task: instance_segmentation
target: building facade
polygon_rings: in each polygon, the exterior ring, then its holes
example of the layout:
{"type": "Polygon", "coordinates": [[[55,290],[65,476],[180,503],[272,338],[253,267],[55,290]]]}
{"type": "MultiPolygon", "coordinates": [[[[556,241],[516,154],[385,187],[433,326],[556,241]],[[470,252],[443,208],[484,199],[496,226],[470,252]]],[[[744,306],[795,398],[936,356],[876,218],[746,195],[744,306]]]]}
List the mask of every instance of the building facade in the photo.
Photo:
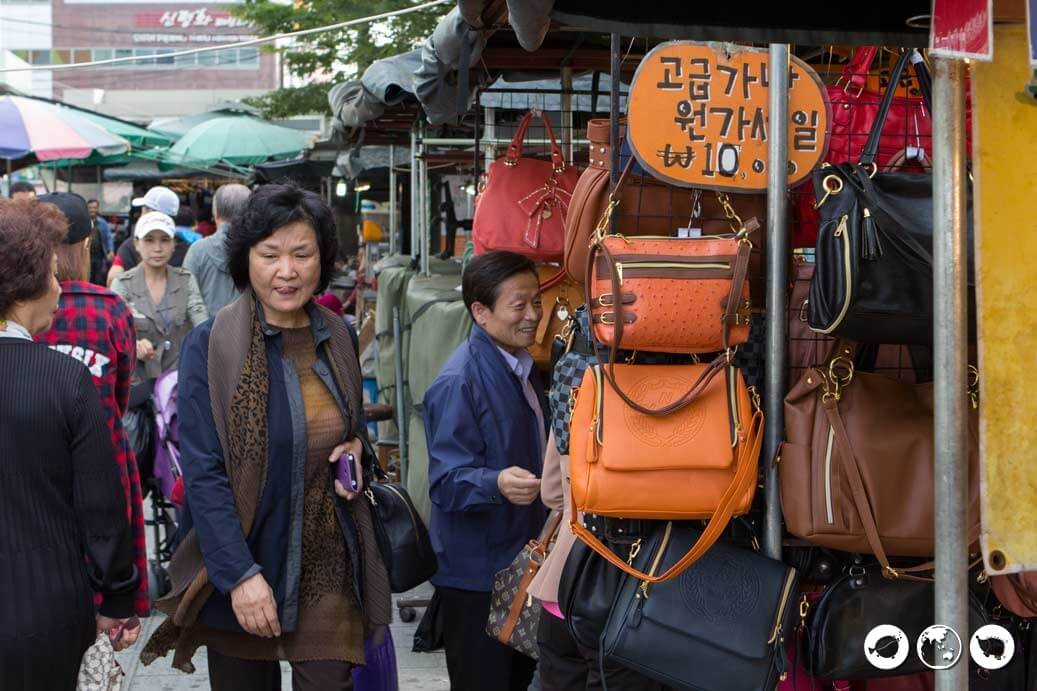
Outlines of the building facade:
{"type": "Polygon", "coordinates": [[[279,86],[279,58],[257,46],[233,47],[194,55],[174,56],[179,51],[230,44],[256,37],[256,30],[230,14],[232,3],[216,1],[68,0],[51,0],[44,2],[0,0],[0,53],[7,53],[7,65],[21,61],[33,65],[62,65],[133,56],[148,58],[140,62],[79,70],[34,72],[29,81],[18,77],[29,73],[8,73],[6,80],[16,88],[30,87],[32,94],[55,98],[121,118],[139,121],[193,114],[226,102],[264,93],[279,86]]]}

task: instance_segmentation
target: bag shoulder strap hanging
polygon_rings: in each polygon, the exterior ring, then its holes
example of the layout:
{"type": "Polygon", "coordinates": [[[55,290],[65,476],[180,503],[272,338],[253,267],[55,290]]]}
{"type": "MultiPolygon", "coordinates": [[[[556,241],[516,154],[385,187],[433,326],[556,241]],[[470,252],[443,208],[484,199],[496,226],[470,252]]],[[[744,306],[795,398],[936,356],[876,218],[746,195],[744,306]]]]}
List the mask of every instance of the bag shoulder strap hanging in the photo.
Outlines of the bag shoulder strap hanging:
{"type": "Polygon", "coordinates": [[[535,115],[538,115],[544,126],[550,142],[552,166],[557,173],[562,172],[566,166],[565,160],[549,119],[543,111],[531,111],[524,115],[518,126],[504,158],[504,165],[511,167],[517,165],[522,156],[524,141],[530,124],[535,115]]]}
{"type": "MultiPolygon", "coordinates": [[[[890,75],[890,79],[871,129],[864,149],[860,159],[860,165],[867,167],[874,167],[883,130],[895,97],[896,90],[907,64],[912,58],[916,51],[912,50],[903,52],[894,67],[890,75]]],[[[930,101],[926,100],[926,107],[931,111],[930,101]]],[[[916,71],[920,72],[921,68],[916,65],[916,71]]],[[[920,73],[920,81],[924,81],[920,73]]],[[[923,96],[927,93],[923,90],[923,96]]]]}
{"type": "MultiPolygon", "coordinates": [[[[572,497],[572,517],[570,526],[574,534],[596,553],[618,569],[646,583],[653,584],[664,582],[678,576],[705,554],[722,535],[732,517],[739,498],[747,492],[757,480],[757,463],[753,460],[758,458],[763,440],[763,414],[757,409],[750,424],[746,440],[738,456],[736,473],[698,540],[685,555],[662,574],[644,573],[620,558],[578,520],[579,512],[572,497]]],[[[638,543],[630,555],[631,562],[640,547],[638,543]]]]}

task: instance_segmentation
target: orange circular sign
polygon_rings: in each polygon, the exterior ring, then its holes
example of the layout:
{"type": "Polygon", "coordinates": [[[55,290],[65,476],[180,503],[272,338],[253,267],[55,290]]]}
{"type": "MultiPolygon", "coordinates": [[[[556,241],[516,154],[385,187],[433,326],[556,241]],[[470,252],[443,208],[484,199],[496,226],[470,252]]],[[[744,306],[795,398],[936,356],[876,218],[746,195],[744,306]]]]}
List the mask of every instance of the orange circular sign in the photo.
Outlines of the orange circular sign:
{"type": "MultiPolygon", "coordinates": [[[[629,143],[639,163],[656,177],[675,185],[733,191],[760,191],[768,189],[769,70],[767,50],[747,47],[678,41],[660,44],[643,59],[631,85],[627,120],[629,143]]],[[[823,159],[827,151],[830,109],[824,86],[818,74],[802,61],[792,55],[789,79],[788,164],[790,187],[802,181],[823,159]]]]}

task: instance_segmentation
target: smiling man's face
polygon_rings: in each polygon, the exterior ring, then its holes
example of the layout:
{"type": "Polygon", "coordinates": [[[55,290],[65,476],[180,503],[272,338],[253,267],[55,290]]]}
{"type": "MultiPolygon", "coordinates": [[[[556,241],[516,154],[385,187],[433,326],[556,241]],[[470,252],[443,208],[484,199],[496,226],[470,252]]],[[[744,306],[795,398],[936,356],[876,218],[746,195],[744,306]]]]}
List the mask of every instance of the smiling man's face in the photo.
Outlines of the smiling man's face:
{"type": "Polygon", "coordinates": [[[537,329],[543,313],[541,303],[539,282],[536,274],[524,271],[508,278],[499,285],[495,303],[492,308],[477,302],[472,305],[473,318],[501,347],[513,353],[532,346],[535,341],[537,329]]]}

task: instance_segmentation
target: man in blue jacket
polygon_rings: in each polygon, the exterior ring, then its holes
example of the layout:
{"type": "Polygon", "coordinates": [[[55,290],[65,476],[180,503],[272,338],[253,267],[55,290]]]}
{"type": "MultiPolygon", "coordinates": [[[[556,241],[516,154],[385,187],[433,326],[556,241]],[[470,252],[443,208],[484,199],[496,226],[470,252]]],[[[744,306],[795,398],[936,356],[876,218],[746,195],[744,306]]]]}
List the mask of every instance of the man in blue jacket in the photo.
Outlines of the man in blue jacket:
{"type": "Polygon", "coordinates": [[[472,259],[462,278],[463,299],[475,323],[470,336],[449,359],[424,397],[424,419],[429,452],[429,479],[431,503],[431,536],[439,567],[432,580],[441,600],[447,662],[452,691],[526,691],[535,667],[534,661],[485,635],[495,573],[507,567],[528,541],[540,533],[546,518],[543,505],[538,500],[546,434],[544,393],[527,348],[533,344],[542,312],[535,264],[525,257],[510,252],[492,252],[472,259]]]}

